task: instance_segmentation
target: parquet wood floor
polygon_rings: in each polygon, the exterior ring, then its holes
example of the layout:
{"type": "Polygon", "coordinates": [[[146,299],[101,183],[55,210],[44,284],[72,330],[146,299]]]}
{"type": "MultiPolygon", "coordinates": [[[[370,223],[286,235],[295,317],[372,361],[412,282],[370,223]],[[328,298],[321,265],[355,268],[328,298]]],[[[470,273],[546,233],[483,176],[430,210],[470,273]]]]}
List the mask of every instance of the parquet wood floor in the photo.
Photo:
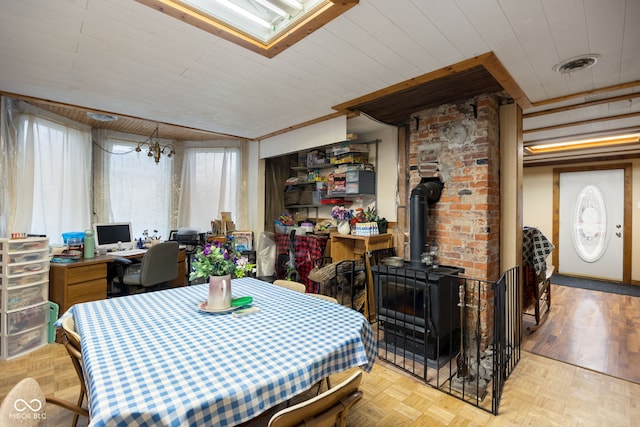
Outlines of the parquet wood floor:
{"type": "Polygon", "coordinates": [[[640,298],[562,286],[552,285],[552,306],[546,321],[533,333],[528,333],[526,327],[533,324],[533,318],[525,315],[523,350],[634,382],[640,384],[640,298]]]}
{"type": "MultiPolygon", "coordinates": [[[[351,410],[347,425],[354,427],[484,426],[635,426],[640,418],[640,385],[529,353],[523,352],[522,359],[506,383],[499,415],[495,416],[434,389],[380,361],[376,363],[372,372],[364,376],[361,388],[365,397],[351,410]]],[[[73,401],[79,394],[77,378],[68,355],[62,345],[53,343],[27,355],[10,361],[0,361],[0,401],[17,381],[27,376],[35,377],[47,393],[73,401]]],[[[70,426],[72,415],[50,404],[47,408],[47,426],[70,426]]],[[[267,425],[270,413],[243,426],[248,427],[263,427],[267,425]]],[[[331,377],[335,385],[349,375],[350,371],[331,377]]],[[[87,420],[80,418],[79,426],[87,426],[87,420]]]]}
{"type": "MultiPolygon", "coordinates": [[[[640,415],[640,298],[636,298],[553,285],[552,309],[545,323],[534,334],[525,333],[521,360],[506,383],[498,417],[490,414],[423,384],[390,365],[377,361],[372,372],[365,374],[361,388],[364,392],[363,400],[353,408],[348,418],[348,425],[353,427],[452,426],[638,426],[640,415]]],[[[0,401],[21,378],[31,376],[38,380],[46,393],[72,401],[76,401],[79,391],[78,380],[68,355],[62,345],[53,343],[22,357],[8,361],[0,361],[0,401]]],[[[71,424],[72,414],[50,404],[47,408],[47,426],[67,426],[71,424]]],[[[265,427],[272,411],[242,427],[265,427]]],[[[332,377],[334,385],[349,375],[349,371],[332,377]]],[[[80,418],[78,426],[87,426],[87,420],[80,418]]],[[[310,397],[309,393],[296,400],[310,397]]]]}

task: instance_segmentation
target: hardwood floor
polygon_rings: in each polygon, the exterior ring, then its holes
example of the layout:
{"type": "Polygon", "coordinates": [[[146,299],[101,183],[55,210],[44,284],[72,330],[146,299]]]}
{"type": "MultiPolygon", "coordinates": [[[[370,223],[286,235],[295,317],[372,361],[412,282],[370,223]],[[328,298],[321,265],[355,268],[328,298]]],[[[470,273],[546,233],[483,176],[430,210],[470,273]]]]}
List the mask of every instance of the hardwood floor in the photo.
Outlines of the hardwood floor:
{"type": "Polygon", "coordinates": [[[640,298],[562,286],[552,285],[552,303],[548,318],[534,333],[527,333],[526,327],[533,324],[532,318],[525,316],[525,333],[522,349],[541,355],[634,382],[640,384],[640,298]]]}
{"type": "MultiPolygon", "coordinates": [[[[526,326],[534,321],[526,315],[522,358],[506,384],[498,417],[425,385],[394,367],[378,360],[372,372],[365,375],[361,387],[365,397],[349,412],[348,425],[356,427],[383,426],[402,427],[463,425],[470,426],[634,426],[640,418],[640,318],[640,298],[631,297],[552,285],[552,309],[547,319],[535,333],[527,333],[526,326]]],[[[76,401],[79,391],[78,379],[63,345],[53,343],[22,357],[8,361],[0,361],[0,401],[21,378],[31,376],[38,380],[46,393],[72,401],[76,401]]],[[[52,405],[47,406],[47,426],[69,426],[72,419],[71,413],[52,405]]],[[[242,427],[264,427],[276,408],[242,427]]],[[[350,375],[349,371],[331,377],[334,384],[350,375]]],[[[87,426],[87,420],[80,418],[78,426],[87,426]]],[[[310,392],[293,401],[310,398],[310,392]]]]}
{"type": "MultiPolygon", "coordinates": [[[[640,417],[640,385],[523,351],[521,360],[506,384],[499,415],[495,416],[434,389],[380,361],[376,362],[372,372],[364,376],[361,387],[365,397],[350,411],[347,424],[354,427],[387,426],[496,426],[633,426],[640,417]]],[[[17,381],[27,376],[35,377],[39,381],[46,393],[73,401],[77,398],[79,391],[78,381],[70,360],[62,345],[53,343],[18,359],[0,362],[0,401],[17,381]]],[[[47,426],[70,426],[72,414],[50,404],[47,408],[47,426]]],[[[271,412],[249,423],[245,427],[266,426],[271,412]]],[[[349,375],[349,371],[331,377],[335,384],[349,375]]],[[[87,426],[87,420],[80,418],[78,425],[87,426]]]]}

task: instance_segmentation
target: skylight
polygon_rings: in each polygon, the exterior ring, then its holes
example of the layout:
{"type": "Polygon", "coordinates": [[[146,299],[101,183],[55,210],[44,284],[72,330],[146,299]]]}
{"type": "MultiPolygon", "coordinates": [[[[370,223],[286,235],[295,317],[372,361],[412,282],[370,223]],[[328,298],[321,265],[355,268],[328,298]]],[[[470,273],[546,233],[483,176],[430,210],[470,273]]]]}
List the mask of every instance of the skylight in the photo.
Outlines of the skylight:
{"type": "Polygon", "coordinates": [[[272,57],[306,36],[357,4],[359,0],[178,0],[136,0],[153,8],[268,57],[272,57]]]}

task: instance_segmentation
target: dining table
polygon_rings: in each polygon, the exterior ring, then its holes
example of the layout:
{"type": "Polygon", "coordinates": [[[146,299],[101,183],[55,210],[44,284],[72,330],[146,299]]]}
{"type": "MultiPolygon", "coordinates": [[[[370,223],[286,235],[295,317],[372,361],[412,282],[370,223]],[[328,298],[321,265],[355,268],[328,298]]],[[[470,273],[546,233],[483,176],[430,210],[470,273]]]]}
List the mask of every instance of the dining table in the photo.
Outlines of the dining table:
{"type": "Polygon", "coordinates": [[[80,336],[91,426],[230,426],[243,423],[311,388],[329,376],[357,366],[367,372],[372,369],[377,353],[377,343],[370,324],[361,313],[341,305],[253,278],[232,279],[231,288],[234,299],[247,296],[252,300],[249,306],[219,310],[207,310],[208,283],[76,304],[64,315],[72,315],[80,336]],[[247,312],[239,312],[245,308],[252,308],[247,312]]]}

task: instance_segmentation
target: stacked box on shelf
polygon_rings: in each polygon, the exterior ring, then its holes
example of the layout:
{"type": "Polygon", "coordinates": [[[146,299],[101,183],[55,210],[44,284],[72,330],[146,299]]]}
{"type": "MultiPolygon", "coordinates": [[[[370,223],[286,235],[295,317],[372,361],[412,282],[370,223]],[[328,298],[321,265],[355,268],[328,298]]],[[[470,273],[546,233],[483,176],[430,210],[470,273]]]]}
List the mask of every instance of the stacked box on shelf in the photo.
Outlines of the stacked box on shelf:
{"type": "Polygon", "coordinates": [[[0,239],[0,358],[9,359],[25,354],[46,344],[48,339],[49,305],[48,299],[49,265],[49,247],[47,238],[28,238],[24,239],[0,239]]]}
{"type": "Polygon", "coordinates": [[[375,172],[362,170],[360,171],[350,171],[345,173],[346,184],[346,188],[345,190],[346,194],[375,194],[375,172]]]}
{"type": "Polygon", "coordinates": [[[364,143],[353,143],[348,141],[333,145],[326,150],[326,155],[330,157],[337,157],[337,156],[349,153],[369,153],[369,145],[364,143]]]}
{"type": "Polygon", "coordinates": [[[306,156],[306,166],[309,168],[318,167],[326,165],[328,162],[326,157],[325,152],[318,150],[313,150],[308,152],[306,156]]]}
{"type": "Polygon", "coordinates": [[[340,154],[335,156],[331,156],[329,159],[331,164],[340,165],[340,164],[359,163],[368,163],[368,153],[346,153],[344,154],[340,154]]]}
{"type": "Polygon", "coordinates": [[[328,195],[330,196],[338,194],[345,194],[346,190],[346,176],[343,172],[338,174],[330,174],[328,180],[328,195]]]}
{"type": "Polygon", "coordinates": [[[333,196],[338,195],[372,194],[375,194],[375,172],[371,171],[357,170],[359,171],[350,171],[340,174],[331,174],[329,178],[329,189],[328,194],[333,196]]]}

